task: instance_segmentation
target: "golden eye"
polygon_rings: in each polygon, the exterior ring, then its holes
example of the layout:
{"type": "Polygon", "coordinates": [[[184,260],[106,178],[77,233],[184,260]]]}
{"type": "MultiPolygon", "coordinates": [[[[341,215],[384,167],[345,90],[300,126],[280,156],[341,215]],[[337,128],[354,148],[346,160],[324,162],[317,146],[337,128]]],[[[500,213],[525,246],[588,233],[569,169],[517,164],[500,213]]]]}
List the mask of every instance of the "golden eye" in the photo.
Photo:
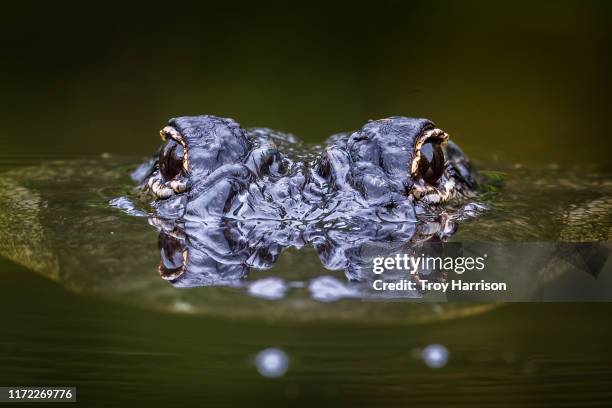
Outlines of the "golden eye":
{"type": "Polygon", "coordinates": [[[439,143],[435,142],[425,142],[420,149],[419,173],[425,182],[431,185],[435,185],[442,175],[444,170],[444,154],[439,143]]]}
{"type": "Polygon", "coordinates": [[[171,139],[169,139],[160,152],[158,164],[161,174],[165,180],[171,180],[178,176],[183,168],[184,153],[184,149],[182,145],[171,139]]]}

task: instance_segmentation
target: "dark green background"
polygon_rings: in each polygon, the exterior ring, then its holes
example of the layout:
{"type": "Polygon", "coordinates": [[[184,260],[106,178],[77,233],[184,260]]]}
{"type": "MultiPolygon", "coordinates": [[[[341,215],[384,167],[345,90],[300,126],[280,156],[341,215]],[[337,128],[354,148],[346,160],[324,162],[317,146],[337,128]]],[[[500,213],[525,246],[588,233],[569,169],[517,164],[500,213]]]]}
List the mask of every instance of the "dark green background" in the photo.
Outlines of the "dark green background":
{"type": "Polygon", "coordinates": [[[369,119],[398,115],[428,117],[450,133],[472,157],[488,160],[498,158],[506,162],[607,163],[610,141],[608,120],[612,105],[611,3],[580,1],[471,2],[455,1],[306,3],[216,2],[212,4],[173,2],[140,4],[121,2],[43,3],[17,2],[3,8],[4,18],[0,26],[2,107],[1,149],[21,154],[114,152],[124,154],[150,154],[158,144],[157,132],[170,116],[206,113],[232,117],[245,126],[266,126],[292,132],[309,141],[319,141],[335,132],[358,128],[369,119]]]}

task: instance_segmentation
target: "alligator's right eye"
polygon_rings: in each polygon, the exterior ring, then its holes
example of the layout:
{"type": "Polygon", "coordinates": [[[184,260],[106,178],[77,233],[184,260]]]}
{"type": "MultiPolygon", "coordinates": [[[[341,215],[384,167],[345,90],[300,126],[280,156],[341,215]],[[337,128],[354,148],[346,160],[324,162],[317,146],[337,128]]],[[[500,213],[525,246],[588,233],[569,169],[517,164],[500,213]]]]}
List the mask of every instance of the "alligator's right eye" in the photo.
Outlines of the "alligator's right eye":
{"type": "Polygon", "coordinates": [[[173,179],[180,174],[183,167],[184,153],[184,149],[182,145],[171,139],[163,146],[159,156],[159,168],[162,176],[167,180],[173,179]]]}
{"type": "Polygon", "coordinates": [[[439,143],[430,141],[423,144],[420,150],[419,171],[421,176],[428,184],[433,185],[440,179],[444,171],[444,162],[445,160],[443,151],[439,143]]]}

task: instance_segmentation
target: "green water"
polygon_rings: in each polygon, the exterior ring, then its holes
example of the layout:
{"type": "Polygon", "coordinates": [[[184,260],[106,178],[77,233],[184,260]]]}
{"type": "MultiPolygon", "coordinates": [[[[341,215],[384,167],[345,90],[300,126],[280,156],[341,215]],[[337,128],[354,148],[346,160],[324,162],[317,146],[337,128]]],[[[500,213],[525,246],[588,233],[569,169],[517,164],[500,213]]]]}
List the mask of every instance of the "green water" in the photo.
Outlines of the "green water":
{"type": "MultiPolygon", "coordinates": [[[[157,275],[157,232],[142,218],[130,217],[107,206],[109,199],[130,193],[129,170],[159,146],[157,132],[170,116],[205,113],[232,117],[245,126],[268,126],[296,134],[314,144],[337,132],[358,128],[368,120],[394,115],[426,116],[447,132],[483,170],[498,172],[505,182],[490,187],[479,196],[491,208],[480,217],[461,223],[453,241],[610,241],[612,197],[610,143],[612,9],[609,2],[416,2],[335,5],[194,4],[173,10],[171,5],[118,5],[114,7],[7,4],[0,39],[3,49],[0,148],[0,385],[77,385],[80,404],[107,406],[312,406],[316,404],[351,406],[606,406],[612,398],[610,303],[476,305],[472,304],[415,304],[408,307],[347,299],[330,303],[315,302],[302,290],[279,301],[258,300],[232,288],[175,289],[157,275]],[[288,371],[278,379],[263,378],[253,362],[259,351],[271,347],[282,349],[288,357],[288,371]],[[446,346],[451,356],[445,368],[426,367],[418,353],[423,347],[436,343],[446,346]]],[[[342,273],[323,270],[315,254],[309,250],[284,252],[274,269],[252,273],[248,279],[281,275],[295,280],[329,273],[343,280],[342,273]]]]}
{"type": "MultiPolygon", "coordinates": [[[[176,289],[158,276],[157,232],[143,217],[132,217],[108,205],[108,199],[133,191],[129,173],[137,162],[124,156],[73,160],[46,160],[36,166],[28,161],[14,162],[0,176],[0,188],[11,193],[0,200],[2,295],[2,315],[6,328],[1,339],[1,384],[70,384],[79,387],[79,400],[91,403],[170,403],[174,398],[194,404],[203,400],[231,406],[254,401],[309,404],[321,399],[360,405],[425,402],[437,405],[515,403],[534,406],[544,401],[568,403],[608,400],[610,386],[608,303],[538,304],[410,303],[348,299],[325,303],[312,299],[306,290],[294,291],[280,300],[257,299],[239,288],[212,287],[176,289]],[[254,361],[258,352],[269,347],[281,348],[289,358],[288,372],[279,379],[265,379],[258,373],[254,361]],[[447,366],[437,369],[427,367],[419,357],[421,348],[434,343],[444,344],[451,354],[447,366]],[[553,388],[561,383],[573,387],[571,397],[560,398],[553,388]]],[[[479,197],[491,207],[485,214],[462,223],[452,241],[607,241],[611,235],[612,183],[608,173],[589,166],[560,169],[555,166],[526,168],[500,167],[486,173],[491,179],[504,178],[503,184],[489,184],[479,197]]],[[[270,271],[252,271],[247,280],[276,276],[293,282],[327,274],[344,281],[342,272],[325,271],[313,250],[288,250],[270,271]]],[[[606,275],[612,267],[609,261],[602,269],[606,275]]]]}

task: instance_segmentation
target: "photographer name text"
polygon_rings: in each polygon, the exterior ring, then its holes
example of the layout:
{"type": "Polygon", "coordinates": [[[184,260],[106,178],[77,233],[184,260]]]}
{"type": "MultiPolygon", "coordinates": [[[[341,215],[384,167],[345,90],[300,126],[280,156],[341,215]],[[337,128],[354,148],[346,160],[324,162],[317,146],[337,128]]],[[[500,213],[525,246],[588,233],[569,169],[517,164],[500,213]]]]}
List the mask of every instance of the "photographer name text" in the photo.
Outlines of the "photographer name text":
{"type": "Polygon", "coordinates": [[[436,272],[447,273],[452,272],[460,276],[467,271],[483,271],[486,266],[486,254],[479,257],[440,257],[423,255],[417,256],[405,254],[397,254],[393,256],[374,258],[372,272],[377,276],[389,271],[398,272],[404,272],[410,275],[414,279],[394,279],[390,281],[381,279],[374,280],[372,284],[373,289],[377,291],[421,291],[425,292],[434,291],[506,291],[508,285],[504,282],[490,282],[483,279],[475,280],[447,279],[432,279],[427,277],[435,276],[436,272]]]}

